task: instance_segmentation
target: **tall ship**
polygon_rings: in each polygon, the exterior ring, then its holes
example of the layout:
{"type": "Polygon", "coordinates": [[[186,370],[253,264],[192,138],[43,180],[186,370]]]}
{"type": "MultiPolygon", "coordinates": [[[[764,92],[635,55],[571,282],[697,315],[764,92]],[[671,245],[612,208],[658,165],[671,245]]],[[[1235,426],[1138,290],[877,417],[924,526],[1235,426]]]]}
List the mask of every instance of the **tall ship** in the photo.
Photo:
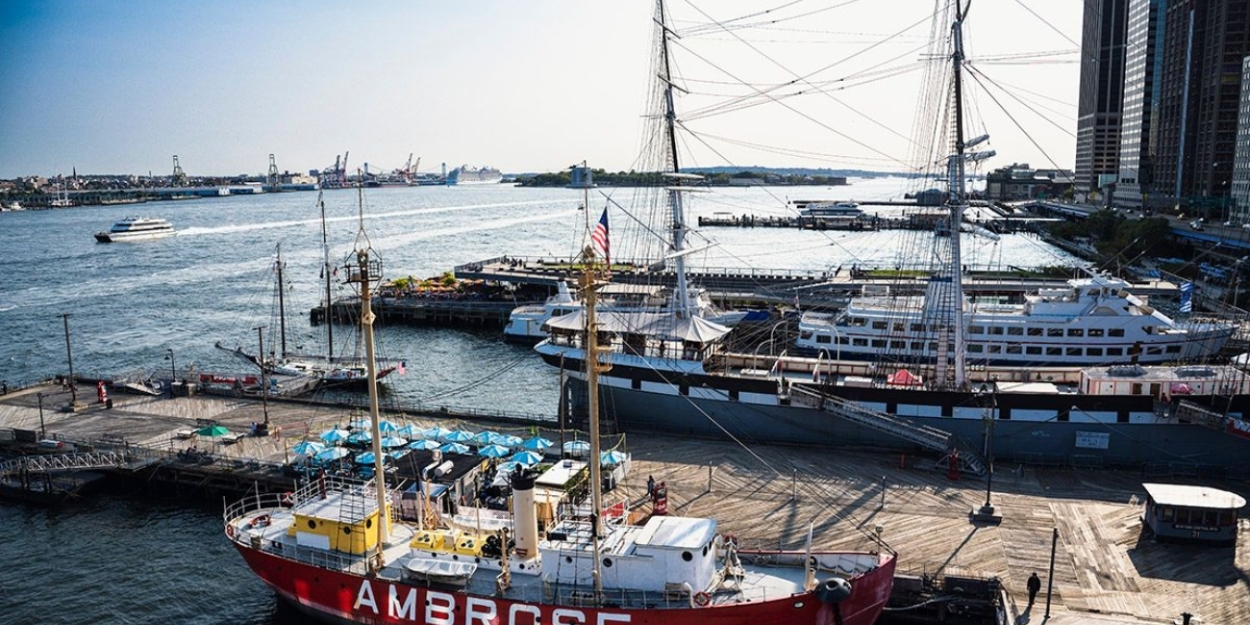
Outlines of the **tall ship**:
{"type": "MultiPolygon", "coordinates": [[[[798,550],[753,550],[721,532],[715,519],[672,516],[655,507],[641,525],[605,509],[597,404],[592,402],[589,436],[588,498],[565,507],[540,530],[536,472],[520,467],[511,474],[511,514],[494,528],[467,533],[421,503],[417,523],[401,520],[396,513],[404,494],[389,489],[378,407],[375,359],[368,351],[373,478],[364,482],[321,475],[286,495],[251,495],[225,508],[224,535],[256,575],[292,606],[318,619],[336,623],[568,623],[685,625],[690,624],[755,625],[759,623],[873,625],[891,593],[896,557],[892,551],[825,551],[813,549],[810,530],[805,548],[798,550]]],[[[381,280],[381,263],[365,245],[346,274],[361,287],[361,329],[372,348],[371,284],[381,280]]],[[[586,329],[594,352],[596,279],[588,269],[581,282],[586,298],[586,329]]],[[[601,366],[592,362],[585,373],[592,392],[601,366]]],[[[431,486],[423,479],[421,498],[428,498],[431,486]]],[[[430,469],[437,472],[441,458],[435,457],[430,469]]],[[[596,265],[588,248],[586,266],[596,265]]]]}
{"type": "Polygon", "coordinates": [[[446,185],[450,186],[457,185],[470,185],[497,184],[502,181],[502,175],[499,170],[491,167],[484,167],[478,168],[464,165],[449,172],[446,179],[446,185]]]}
{"type": "MultiPolygon", "coordinates": [[[[965,167],[994,153],[974,150],[989,137],[965,138],[961,89],[963,12],[955,2],[937,16],[953,24],[944,40],[934,42],[933,59],[945,54],[950,59],[936,113],[937,154],[945,149],[945,228],[953,236],[930,236],[926,247],[915,255],[934,258],[923,295],[868,293],[854,299],[843,314],[805,314],[795,352],[775,342],[738,351],[729,328],[688,313],[621,323],[601,334],[599,348],[613,365],[597,384],[617,428],[806,445],[865,445],[935,453],[943,464],[976,472],[988,471],[987,450],[1021,461],[1142,465],[1161,462],[1242,464],[1250,451],[1250,375],[1239,366],[1211,364],[1234,330],[1224,322],[1178,323],[1126,292],[1122,281],[1097,275],[1030,295],[1022,305],[976,303],[964,295],[961,243],[967,199],[965,167]]],[[[564,368],[578,381],[587,341],[576,313],[550,320],[551,337],[535,347],[548,364],[564,368]]],[[[680,209],[686,177],[669,161],[670,204],[680,209]]],[[[567,390],[575,414],[590,402],[584,386],[573,384],[567,390]]],[[[667,121],[669,142],[677,116],[668,97],[667,121]]]]}
{"type": "Polygon", "coordinates": [[[172,225],[165,219],[150,217],[127,217],[117,222],[107,231],[98,232],[94,235],[97,242],[124,242],[144,240],[173,236],[176,232],[172,225]]]}

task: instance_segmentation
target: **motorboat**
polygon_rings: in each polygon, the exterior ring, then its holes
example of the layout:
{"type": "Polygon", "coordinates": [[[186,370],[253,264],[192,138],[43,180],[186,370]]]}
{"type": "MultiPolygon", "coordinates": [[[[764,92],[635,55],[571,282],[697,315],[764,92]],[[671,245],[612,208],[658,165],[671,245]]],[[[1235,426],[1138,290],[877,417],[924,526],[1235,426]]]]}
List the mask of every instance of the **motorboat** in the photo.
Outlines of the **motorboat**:
{"type": "Polygon", "coordinates": [[[94,235],[98,242],[124,242],[153,239],[176,235],[176,231],[167,220],[160,218],[131,216],[121,220],[114,224],[110,230],[99,232],[94,235]]]}

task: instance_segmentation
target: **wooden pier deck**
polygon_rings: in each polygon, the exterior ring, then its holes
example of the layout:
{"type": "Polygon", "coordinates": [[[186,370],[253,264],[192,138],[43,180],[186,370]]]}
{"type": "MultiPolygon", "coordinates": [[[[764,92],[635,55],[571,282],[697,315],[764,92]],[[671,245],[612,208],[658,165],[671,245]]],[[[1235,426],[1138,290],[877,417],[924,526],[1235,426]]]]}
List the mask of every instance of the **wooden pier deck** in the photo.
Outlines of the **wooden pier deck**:
{"type": "MultiPolygon", "coordinates": [[[[932,468],[933,459],[880,452],[755,446],[748,450],[731,443],[684,440],[632,432],[625,439],[633,460],[632,474],[618,488],[633,499],[644,495],[648,476],[667,483],[672,513],[717,517],[723,532],[736,534],[743,542],[801,549],[811,522],[816,548],[874,549],[879,526],[881,542],[899,552],[899,574],[995,576],[1004,582],[1013,624],[1170,623],[1184,612],[1196,614],[1204,625],[1250,622],[1250,524],[1243,509],[1238,547],[1218,548],[1156,543],[1141,536],[1142,478],[1137,473],[1056,468],[999,466],[991,499],[1004,520],[998,525],[970,523],[969,511],[985,502],[985,481],[978,479],[952,480],[932,468]],[[1052,531],[1058,529],[1051,619],[1043,620],[1052,531]],[[1025,579],[1034,571],[1043,577],[1043,590],[1032,610],[1026,611],[1025,579]]],[[[157,448],[212,447],[228,458],[282,460],[291,444],[352,417],[343,408],[292,403],[270,404],[269,412],[276,436],[248,437],[225,447],[205,440],[181,439],[175,433],[194,426],[197,419],[213,419],[240,433],[262,416],[258,401],[212,397],[165,398],[116,395],[112,411],[96,405],[72,414],[49,409],[67,399],[59,394],[45,397],[44,420],[49,433],[70,440],[115,439],[157,448]]],[[[44,386],[0,397],[0,428],[39,429],[35,392],[53,390],[44,386]]],[[[508,431],[527,436],[530,430],[488,422],[458,423],[426,418],[406,419],[417,424],[508,431]]],[[[1250,483],[1208,483],[1247,495],[1250,483]]]]}

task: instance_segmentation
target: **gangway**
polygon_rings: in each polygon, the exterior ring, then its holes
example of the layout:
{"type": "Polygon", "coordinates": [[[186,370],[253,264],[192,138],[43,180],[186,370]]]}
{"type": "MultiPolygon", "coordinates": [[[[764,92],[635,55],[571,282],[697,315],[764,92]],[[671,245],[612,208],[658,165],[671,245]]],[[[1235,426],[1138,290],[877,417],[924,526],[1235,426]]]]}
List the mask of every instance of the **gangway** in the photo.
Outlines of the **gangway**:
{"type": "Polygon", "coordinates": [[[951,462],[957,462],[960,471],[983,476],[986,470],[986,464],[979,454],[963,447],[955,436],[947,431],[924,425],[914,424],[890,414],[868,408],[858,403],[825,394],[806,386],[791,384],[789,388],[789,395],[792,402],[820,410],[864,427],[885,433],[943,455],[938,464],[948,468],[951,462]]]}
{"type": "Polygon", "coordinates": [[[108,468],[128,468],[138,461],[146,460],[146,456],[137,458],[133,450],[104,451],[63,454],[32,455],[13,459],[0,464],[0,476],[28,473],[48,473],[62,471],[108,468]]]}

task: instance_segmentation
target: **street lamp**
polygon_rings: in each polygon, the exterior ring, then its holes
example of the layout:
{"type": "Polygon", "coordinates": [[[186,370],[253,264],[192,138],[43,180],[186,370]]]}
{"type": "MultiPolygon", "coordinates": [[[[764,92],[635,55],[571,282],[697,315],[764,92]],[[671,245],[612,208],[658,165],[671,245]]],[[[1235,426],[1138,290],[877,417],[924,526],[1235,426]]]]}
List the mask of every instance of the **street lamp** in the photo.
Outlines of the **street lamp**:
{"type": "Polygon", "coordinates": [[[169,386],[170,394],[170,398],[174,397],[174,385],[177,381],[176,374],[176,367],[172,348],[167,348],[167,353],[164,359],[169,360],[171,364],[171,381],[169,386]]]}
{"type": "Polygon", "coordinates": [[[43,402],[45,395],[42,391],[37,394],[39,410],[40,424],[40,439],[42,440],[46,438],[46,431],[44,419],[43,402]]]}

